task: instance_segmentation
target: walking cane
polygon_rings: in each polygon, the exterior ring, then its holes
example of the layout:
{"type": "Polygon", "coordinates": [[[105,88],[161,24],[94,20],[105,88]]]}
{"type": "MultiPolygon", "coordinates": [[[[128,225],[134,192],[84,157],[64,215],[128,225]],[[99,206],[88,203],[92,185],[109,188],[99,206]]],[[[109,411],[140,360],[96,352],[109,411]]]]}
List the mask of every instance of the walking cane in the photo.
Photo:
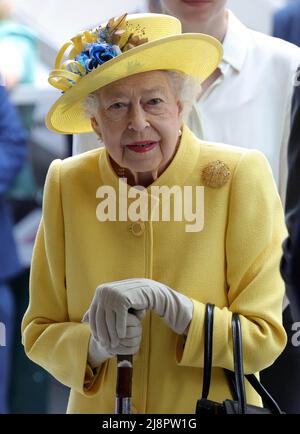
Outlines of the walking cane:
{"type": "MultiPolygon", "coordinates": [[[[131,407],[132,385],[133,363],[133,355],[117,355],[117,374],[116,393],[115,414],[131,414],[131,407]]],[[[132,314],[135,314],[135,309],[131,308],[127,311],[132,314]]]]}
{"type": "Polygon", "coordinates": [[[131,402],[132,380],[132,375],[133,367],[132,363],[133,355],[117,355],[117,372],[116,395],[116,399],[115,414],[131,414],[131,402]]]}

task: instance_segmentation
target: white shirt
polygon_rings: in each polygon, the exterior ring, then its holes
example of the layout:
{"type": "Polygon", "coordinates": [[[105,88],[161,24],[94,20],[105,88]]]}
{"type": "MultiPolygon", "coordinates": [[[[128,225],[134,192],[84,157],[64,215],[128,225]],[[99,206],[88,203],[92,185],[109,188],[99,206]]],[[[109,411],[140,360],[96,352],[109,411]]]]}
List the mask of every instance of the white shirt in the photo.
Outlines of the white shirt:
{"type": "MultiPolygon", "coordinates": [[[[232,12],[228,11],[228,29],[223,43],[224,53],[223,59],[220,65],[221,75],[204,93],[192,111],[189,121],[189,126],[200,138],[209,141],[220,142],[247,148],[256,148],[263,152],[269,161],[282,198],[284,198],[287,178],[287,145],[290,127],[291,105],[296,68],[300,63],[300,49],[292,44],[250,29],[245,26],[234,16],[232,12]]],[[[74,153],[79,153],[100,146],[94,134],[83,134],[74,138],[74,153]]]]}

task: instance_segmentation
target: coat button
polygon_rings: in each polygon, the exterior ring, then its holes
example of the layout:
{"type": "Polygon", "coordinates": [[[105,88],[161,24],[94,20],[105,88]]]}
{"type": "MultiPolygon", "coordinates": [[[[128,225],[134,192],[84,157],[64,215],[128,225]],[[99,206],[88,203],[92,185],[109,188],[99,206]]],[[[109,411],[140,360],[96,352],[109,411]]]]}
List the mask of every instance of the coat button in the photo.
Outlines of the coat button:
{"type": "Polygon", "coordinates": [[[145,223],[143,222],[135,222],[131,224],[130,223],[129,229],[130,231],[133,235],[138,237],[142,235],[145,231],[145,223]]]}

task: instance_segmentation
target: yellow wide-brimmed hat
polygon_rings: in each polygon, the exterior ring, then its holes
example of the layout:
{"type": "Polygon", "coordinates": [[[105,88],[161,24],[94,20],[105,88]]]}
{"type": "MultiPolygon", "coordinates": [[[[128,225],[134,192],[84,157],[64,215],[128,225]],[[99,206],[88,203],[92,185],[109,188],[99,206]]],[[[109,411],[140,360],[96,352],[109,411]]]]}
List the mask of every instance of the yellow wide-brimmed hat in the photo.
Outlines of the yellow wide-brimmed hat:
{"type": "Polygon", "coordinates": [[[204,80],[216,69],[222,58],[223,51],[222,46],[216,39],[207,35],[194,33],[182,34],[180,21],[176,18],[167,15],[153,14],[141,14],[129,15],[125,14],[118,18],[113,18],[106,23],[95,29],[83,32],[74,37],[62,47],[58,54],[55,64],[55,70],[50,73],[49,83],[62,91],[63,95],[54,103],[46,117],[46,125],[52,131],[65,134],[86,133],[92,131],[90,120],[84,112],[83,103],[88,94],[117,80],[139,73],[155,70],[175,70],[204,80]],[[67,60],[62,60],[68,50],[67,60]]]}

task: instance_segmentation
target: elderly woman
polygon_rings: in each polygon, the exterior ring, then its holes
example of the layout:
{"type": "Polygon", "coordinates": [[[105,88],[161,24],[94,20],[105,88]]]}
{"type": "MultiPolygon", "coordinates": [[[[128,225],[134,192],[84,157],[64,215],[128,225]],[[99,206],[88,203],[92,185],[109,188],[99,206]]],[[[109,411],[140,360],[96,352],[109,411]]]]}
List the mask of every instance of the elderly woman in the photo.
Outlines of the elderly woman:
{"type": "MultiPolygon", "coordinates": [[[[173,17],[149,14],[122,17],[92,31],[80,34],[63,47],[57,58],[56,69],[50,75],[50,82],[65,92],[48,112],[47,127],[59,133],[79,133],[93,131],[106,146],[63,161],[55,160],[50,167],[45,186],[43,216],[36,241],[32,267],[30,301],[22,326],[24,344],[28,356],[71,389],[68,413],[113,413],[117,354],[134,354],[132,408],[137,413],[193,413],[201,390],[203,369],[203,337],[205,305],[209,302],[215,304],[213,379],[210,398],[219,401],[231,396],[223,368],[232,369],[231,319],[233,311],[240,314],[242,326],[245,372],[254,374],[272,363],[285,347],[286,339],[281,323],[283,284],[278,271],[282,240],[285,236],[283,213],[270,168],[265,158],[258,152],[199,141],[186,126],[184,120],[202,81],[213,72],[222,56],[221,46],[214,38],[198,34],[181,34],[180,22],[173,17]],[[68,60],[61,62],[66,48],[71,49],[68,60]]],[[[260,404],[260,397],[249,386],[248,403],[260,404]]]]}

